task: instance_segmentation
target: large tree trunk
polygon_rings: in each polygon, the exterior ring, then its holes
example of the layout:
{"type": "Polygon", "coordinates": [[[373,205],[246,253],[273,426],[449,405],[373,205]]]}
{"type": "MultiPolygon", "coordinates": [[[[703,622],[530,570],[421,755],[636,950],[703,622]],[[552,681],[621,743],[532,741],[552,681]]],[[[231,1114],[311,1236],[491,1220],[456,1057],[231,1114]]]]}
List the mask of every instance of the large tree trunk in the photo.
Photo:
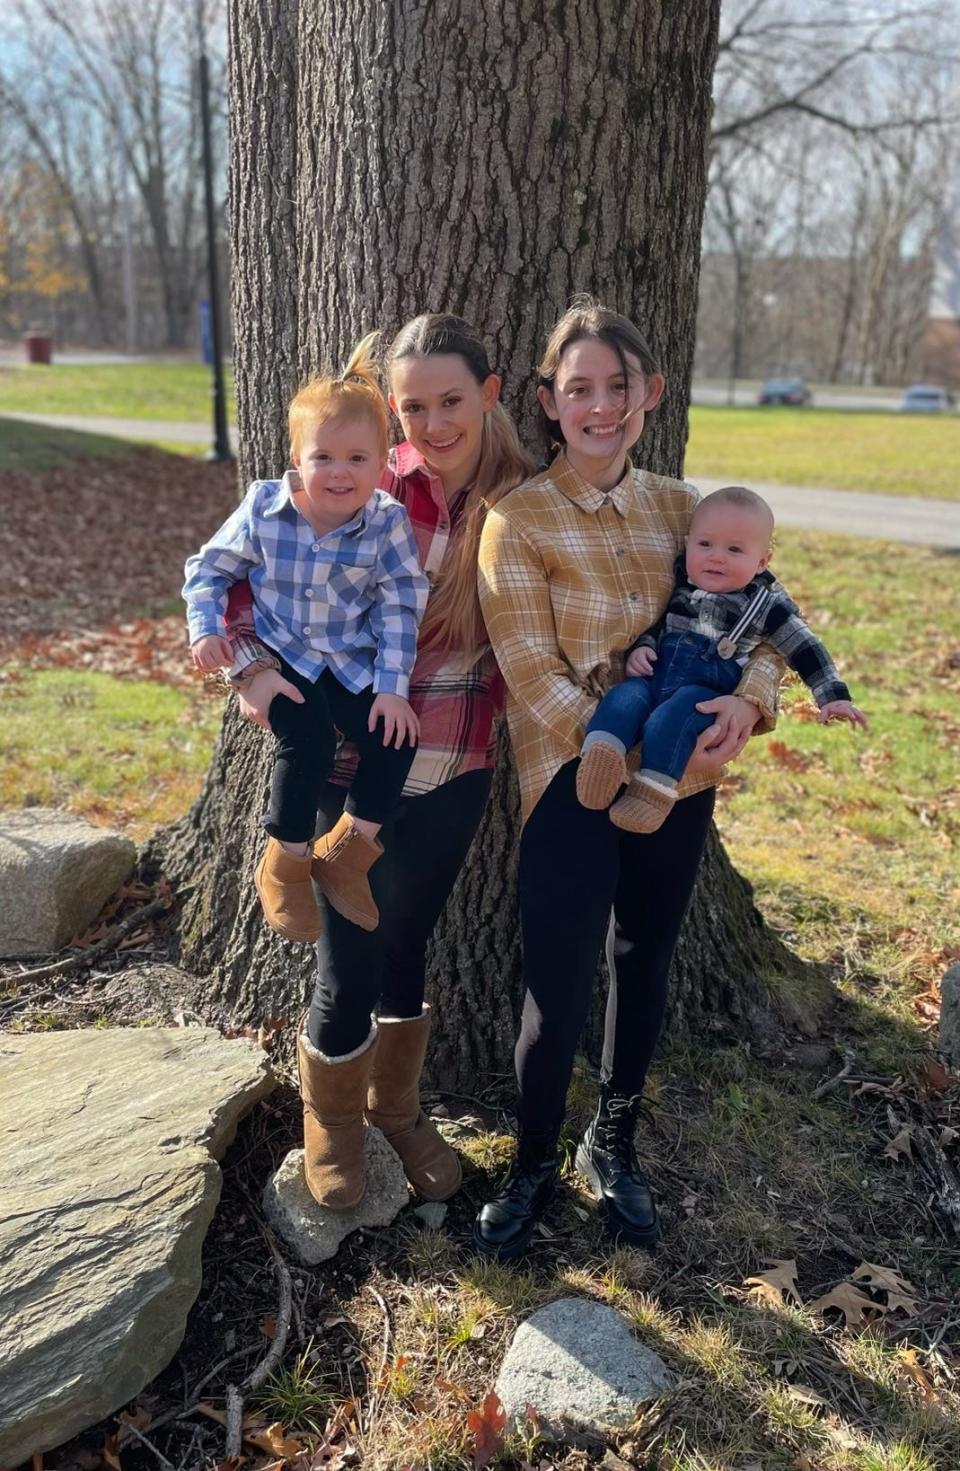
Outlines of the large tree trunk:
{"type": "MultiPolygon", "coordinates": [[[[427,7],[409,1],[317,0],[300,10],[283,0],[231,0],[231,170],[236,362],[243,473],[276,473],[284,466],[283,408],[296,363],[302,373],[339,361],[359,334],[379,324],[388,332],[422,309],[453,309],[479,324],[506,376],[507,400],[531,443],[533,436],[532,372],[549,328],[575,291],[592,291],[642,324],[660,355],[671,390],[642,449],[648,465],[676,476],[682,468],[694,332],[711,88],[719,4],[688,6],[677,0],[520,0],[501,7],[463,0],[427,7]]],[[[189,885],[181,933],[183,963],[207,977],[203,1006],[210,1015],[248,1020],[296,1012],[311,982],[310,953],[284,944],[261,925],[249,879],[266,785],[267,739],[230,712],[203,793],[187,820],[160,837],[154,851],[175,883],[189,885]]],[[[432,1075],[450,1087],[474,1091],[478,1076],[507,1071],[521,992],[515,893],[516,789],[507,761],[502,761],[486,819],[433,942],[429,978],[438,1007],[432,1075]]],[[[769,977],[793,971],[794,959],[763,926],[741,881],[714,840],[679,952],[675,980],[675,1027],[688,1037],[710,1016],[727,1026],[751,1020],[767,1001],[769,977]]]]}

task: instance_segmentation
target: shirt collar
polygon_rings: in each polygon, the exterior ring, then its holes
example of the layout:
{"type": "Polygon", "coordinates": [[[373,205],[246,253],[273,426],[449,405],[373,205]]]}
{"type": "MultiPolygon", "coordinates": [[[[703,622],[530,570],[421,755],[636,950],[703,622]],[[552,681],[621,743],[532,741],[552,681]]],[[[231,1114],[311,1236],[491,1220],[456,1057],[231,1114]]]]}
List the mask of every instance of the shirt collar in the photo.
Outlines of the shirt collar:
{"type": "Polygon", "coordinates": [[[585,511],[596,514],[609,500],[621,516],[626,515],[633,488],[633,467],[628,457],[622,478],[609,492],[605,492],[592,485],[570,464],[565,449],[561,449],[550,467],[550,476],[557,488],[571,501],[585,511]]]}
{"type": "MultiPolygon", "coordinates": [[[[299,471],[294,468],[286,471],[279,483],[275,497],[270,505],[263,510],[263,517],[279,516],[287,507],[299,518],[301,514],[293,501],[293,493],[301,487],[299,471]]],[[[365,531],[368,519],[376,509],[378,493],[375,489],[367,502],[362,506],[353,519],[327,532],[318,532],[315,527],[310,528],[315,537],[322,539],[326,536],[334,535],[360,534],[365,531]]],[[[303,518],[304,524],[311,524],[303,518]]]]}
{"type": "Polygon", "coordinates": [[[430,469],[421,453],[408,442],[402,442],[394,447],[391,453],[392,467],[397,476],[404,477],[416,474],[424,476],[431,498],[439,512],[449,514],[456,508],[462,507],[463,499],[470,486],[464,486],[455,494],[450,502],[447,501],[441,478],[430,469]]]}

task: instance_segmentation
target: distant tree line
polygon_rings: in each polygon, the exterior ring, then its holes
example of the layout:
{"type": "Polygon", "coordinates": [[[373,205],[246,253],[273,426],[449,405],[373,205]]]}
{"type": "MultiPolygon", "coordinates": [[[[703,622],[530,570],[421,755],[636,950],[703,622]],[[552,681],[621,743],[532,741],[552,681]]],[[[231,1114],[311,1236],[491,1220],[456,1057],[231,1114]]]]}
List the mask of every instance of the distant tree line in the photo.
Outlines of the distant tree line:
{"type": "MultiPolygon", "coordinates": [[[[797,372],[821,381],[901,382],[917,373],[936,257],[958,159],[960,2],[910,4],[905,0],[723,0],[697,340],[696,373],[725,379],[797,372]]],[[[148,350],[196,347],[205,274],[197,55],[203,37],[212,65],[217,200],[226,191],[225,0],[18,0],[8,0],[9,32],[0,59],[0,337],[14,338],[35,321],[51,329],[60,341],[148,350]]],[[[229,270],[224,239],[220,254],[224,280],[229,270]]]]}
{"type": "Polygon", "coordinates": [[[50,329],[60,341],[146,350],[181,348],[197,340],[197,298],[202,294],[205,251],[198,72],[200,41],[206,45],[211,68],[218,199],[225,193],[225,19],[223,0],[29,0],[8,0],[0,65],[0,337],[16,337],[33,322],[50,329]]]}

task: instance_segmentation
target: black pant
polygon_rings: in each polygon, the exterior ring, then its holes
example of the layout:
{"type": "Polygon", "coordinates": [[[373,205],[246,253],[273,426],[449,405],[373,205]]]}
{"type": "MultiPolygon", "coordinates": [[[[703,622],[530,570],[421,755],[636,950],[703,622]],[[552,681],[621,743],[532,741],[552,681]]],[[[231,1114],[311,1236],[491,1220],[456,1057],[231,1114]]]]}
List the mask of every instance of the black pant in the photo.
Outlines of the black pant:
{"type": "Polygon", "coordinates": [[[641,1092],[662,1026],[671,961],[706,839],[714,804],[713,788],[678,801],[661,828],[653,834],[629,834],[612,825],[607,812],[590,810],[579,804],[575,792],[576,760],[561,768],[529,817],[520,843],[519,886],[526,994],[515,1058],[519,1088],[518,1117],[524,1131],[553,1136],[560,1128],[577,1044],[588,1014],[600,951],[608,931],[609,992],[607,1001],[601,1080],[630,1095],[641,1092]]]}
{"type": "MultiPolygon", "coordinates": [[[[369,870],[370,886],[382,918],[375,932],[364,931],[324,904],[325,929],[318,944],[318,973],[308,1021],[308,1038],[327,1056],[341,1056],[359,1047],[369,1033],[371,1013],[379,1005],[381,1015],[404,1018],[420,1016],[424,997],[425,955],[428,941],[453,887],[481,819],[489,793],[492,772],[483,770],[465,774],[425,794],[404,799],[383,834],[385,853],[369,870]]],[[[327,830],[335,824],[343,805],[344,789],[326,783],[320,797],[320,813],[327,830]]]]}
{"type": "Polygon", "coordinates": [[[382,723],[371,733],[368,729],[369,712],[375,697],[372,688],[357,694],[347,689],[328,668],[312,683],[281,659],[281,674],[305,696],[303,705],[278,694],[270,704],[269,721],[277,740],[269,806],[261,824],[272,837],[291,842],[306,842],[314,836],[321,788],[333,767],[338,730],[358,747],[360,759],[345,807],[353,816],[383,824],[395,809],[416,751],[407,741],[400,749],[384,745],[382,723]]]}

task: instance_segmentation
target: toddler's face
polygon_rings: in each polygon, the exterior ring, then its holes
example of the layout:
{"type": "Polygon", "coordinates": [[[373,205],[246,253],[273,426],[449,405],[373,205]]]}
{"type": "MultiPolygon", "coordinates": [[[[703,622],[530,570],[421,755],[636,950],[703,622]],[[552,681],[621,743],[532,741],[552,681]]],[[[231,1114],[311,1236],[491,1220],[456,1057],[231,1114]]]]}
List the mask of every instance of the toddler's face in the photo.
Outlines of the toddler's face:
{"type": "Polygon", "coordinates": [[[729,504],[710,507],[708,498],[696,512],[686,542],[686,569],[688,578],[694,586],[708,591],[733,592],[743,588],[769,563],[771,530],[766,518],[754,510],[729,504]]]}
{"type": "Polygon", "coordinates": [[[361,509],[376,488],[385,464],[378,435],[374,426],[367,418],[358,415],[334,419],[308,427],[293,461],[300,473],[303,499],[301,509],[318,529],[332,529],[347,522],[361,509]]]}

